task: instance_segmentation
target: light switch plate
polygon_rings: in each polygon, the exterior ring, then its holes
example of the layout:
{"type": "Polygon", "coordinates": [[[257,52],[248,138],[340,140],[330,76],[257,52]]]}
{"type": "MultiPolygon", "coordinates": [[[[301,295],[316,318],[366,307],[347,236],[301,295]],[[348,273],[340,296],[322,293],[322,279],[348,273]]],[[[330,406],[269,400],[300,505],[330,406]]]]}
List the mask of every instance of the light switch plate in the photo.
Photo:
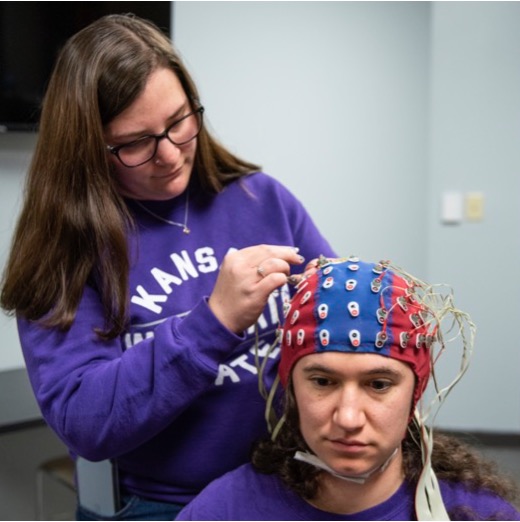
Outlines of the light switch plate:
{"type": "Polygon", "coordinates": [[[457,224],[461,223],[463,219],[464,205],[463,196],[461,192],[455,191],[448,191],[443,193],[442,198],[441,220],[445,224],[457,224]]]}

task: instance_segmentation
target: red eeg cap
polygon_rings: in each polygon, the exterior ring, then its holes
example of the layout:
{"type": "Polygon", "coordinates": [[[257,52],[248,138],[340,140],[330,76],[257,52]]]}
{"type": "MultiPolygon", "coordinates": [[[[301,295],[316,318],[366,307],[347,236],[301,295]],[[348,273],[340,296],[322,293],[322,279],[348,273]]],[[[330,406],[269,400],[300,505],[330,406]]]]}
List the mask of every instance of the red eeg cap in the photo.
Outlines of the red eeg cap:
{"type": "Polygon", "coordinates": [[[387,263],[365,263],[356,258],[327,260],[321,263],[316,272],[301,282],[286,314],[282,334],[279,372],[281,383],[285,387],[294,364],[301,358],[309,354],[331,351],[350,353],[373,353],[399,360],[410,365],[417,379],[414,395],[414,407],[426,388],[431,373],[430,348],[435,339],[436,329],[426,323],[429,313],[427,309],[416,297],[414,284],[388,267],[387,263]]]}

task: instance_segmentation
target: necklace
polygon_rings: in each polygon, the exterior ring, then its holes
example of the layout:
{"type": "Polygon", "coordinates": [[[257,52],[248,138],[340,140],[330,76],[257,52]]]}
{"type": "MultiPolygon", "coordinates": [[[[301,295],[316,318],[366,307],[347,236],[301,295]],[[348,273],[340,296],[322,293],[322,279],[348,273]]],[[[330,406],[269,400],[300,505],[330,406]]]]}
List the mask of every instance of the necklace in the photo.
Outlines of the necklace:
{"type": "Polygon", "coordinates": [[[191,231],[188,226],[189,202],[189,188],[186,194],[186,199],[184,219],[184,223],[175,222],[175,221],[168,220],[156,214],[143,205],[140,201],[136,200],[135,201],[139,207],[152,216],[159,220],[172,226],[176,226],[182,228],[184,234],[190,234],[191,231]]]}

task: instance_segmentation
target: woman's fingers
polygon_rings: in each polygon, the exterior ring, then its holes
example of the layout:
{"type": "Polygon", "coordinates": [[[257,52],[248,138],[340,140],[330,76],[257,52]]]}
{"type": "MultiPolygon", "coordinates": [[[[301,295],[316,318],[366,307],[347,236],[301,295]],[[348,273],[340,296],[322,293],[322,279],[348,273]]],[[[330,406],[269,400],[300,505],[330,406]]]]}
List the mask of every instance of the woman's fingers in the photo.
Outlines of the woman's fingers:
{"type": "Polygon", "coordinates": [[[316,272],[317,268],[318,268],[319,258],[316,258],[308,262],[302,274],[296,274],[288,276],[287,282],[292,285],[298,285],[302,281],[307,278],[311,275],[316,272]]]}
{"type": "Polygon", "coordinates": [[[304,263],[304,261],[295,248],[291,247],[272,245],[258,245],[230,253],[224,258],[216,284],[209,301],[209,306],[217,318],[229,329],[238,333],[243,331],[254,323],[262,312],[269,296],[274,290],[287,282],[291,265],[304,263]]]}

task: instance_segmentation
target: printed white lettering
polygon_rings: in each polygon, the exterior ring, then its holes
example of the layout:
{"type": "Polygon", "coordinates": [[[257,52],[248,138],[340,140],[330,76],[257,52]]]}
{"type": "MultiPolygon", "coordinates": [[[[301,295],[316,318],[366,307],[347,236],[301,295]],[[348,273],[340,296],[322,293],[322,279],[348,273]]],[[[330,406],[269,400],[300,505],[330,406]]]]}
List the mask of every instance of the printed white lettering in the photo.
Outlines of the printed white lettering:
{"type": "MultiPolygon", "coordinates": [[[[257,324],[260,329],[265,329],[268,327],[268,323],[264,314],[262,313],[257,320],[257,324]]],[[[255,325],[252,325],[248,330],[249,334],[254,332],[255,325]]]]}
{"type": "Polygon", "coordinates": [[[185,250],[181,252],[182,258],[178,253],[173,253],[170,257],[177,269],[179,273],[184,281],[188,280],[188,274],[192,276],[193,278],[197,278],[199,275],[195,267],[192,262],[189,258],[188,254],[185,250]]]}
{"type": "Polygon", "coordinates": [[[247,361],[248,356],[247,354],[243,354],[243,355],[231,362],[230,365],[232,367],[239,367],[244,369],[255,375],[259,372],[258,371],[257,368],[253,365],[249,364],[247,361]]]}
{"type": "Polygon", "coordinates": [[[149,339],[154,338],[154,331],[146,331],[144,334],[140,332],[132,333],[126,333],[124,339],[125,350],[131,348],[145,339],[149,339]]]}
{"type": "Polygon", "coordinates": [[[195,254],[195,258],[198,264],[199,272],[204,273],[208,273],[216,271],[218,268],[218,264],[217,260],[214,255],[214,250],[209,247],[204,247],[196,250],[195,254]]]}
{"type": "MultiPolygon", "coordinates": [[[[261,346],[259,343],[258,350],[258,356],[264,358],[267,356],[271,359],[277,359],[280,352],[280,347],[273,348],[272,352],[268,354],[269,348],[270,350],[270,345],[267,343],[263,343],[261,346]]],[[[256,350],[254,346],[249,350],[251,354],[255,355],[256,350]]]]}
{"type": "Polygon", "coordinates": [[[219,367],[218,374],[215,385],[219,386],[223,384],[225,378],[228,377],[235,383],[240,382],[240,379],[237,373],[233,369],[226,365],[220,363],[219,367]]]}
{"type": "Polygon", "coordinates": [[[168,294],[172,293],[171,284],[179,285],[182,284],[182,280],[174,275],[164,271],[158,268],[152,268],[151,273],[155,279],[163,289],[167,295],[168,294]]]}
{"type": "Polygon", "coordinates": [[[140,333],[138,332],[134,334],[132,340],[132,344],[134,345],[140,342],[144,339],[143,335],[140,333]]]}
{"type": "MultiPolygon", "coordinates": [[[[237,383],[241,381],[239,372],[238,372],[233,369],[240,369],[244,370],[250,374],[254,375],[258,375],[258,370],[255,352],[255,345],[249,348],[248,352],[237,357],[232,361],[227,364],[223,364],[219,365],[218,375],[215,381],[215,385],[219,386],[223,385],[226,378],[230,379],[232,383],[237,383]]],[[[261,365],[260,359],[267,357],[270,359],[276,359],[279,354],[280,350],[279,346],[273,349],[272,353],[268,353],[270,347],[269,343],[260,341],[258,348],[258,363],[261,365]]]]}
{"type": "MultiPolygon", "coordinates": [[[[279,324],[280,320],[278,306],[278,299],[281,292],[282,296],[289,295],[289,288],[286,283],[280,290],[276,290],[271,293],[268,299],[269,321],[265,316],[265,311],[258,317],[257,324],[258,328],[262,330],[267,328],[271,325],[275,325],[279,324]]],[[[253,325],[246,330],[249,335],[253,335],[255,331],[255,325],[253,325]]]]}
{"type": "Polygon", "coordinates": [[[271,317],[271,324],[275,324],[279,323],[279,319],[278,306],[277,298],[280,294],[281,293],[277,290],[276,290],[269,296],[268,301],[268,306],[271,317]]]}
{"type": "Polygon", "coordinates": [[[163,295],[155,295],[149,294],[140,284],[136,289],[140,296],[132,296],[131,302],[135,304],[143,307],[157,314],[161,313],[162,307],[156,304],[157,303],[166,301],[167,297],[163,295]]]}

